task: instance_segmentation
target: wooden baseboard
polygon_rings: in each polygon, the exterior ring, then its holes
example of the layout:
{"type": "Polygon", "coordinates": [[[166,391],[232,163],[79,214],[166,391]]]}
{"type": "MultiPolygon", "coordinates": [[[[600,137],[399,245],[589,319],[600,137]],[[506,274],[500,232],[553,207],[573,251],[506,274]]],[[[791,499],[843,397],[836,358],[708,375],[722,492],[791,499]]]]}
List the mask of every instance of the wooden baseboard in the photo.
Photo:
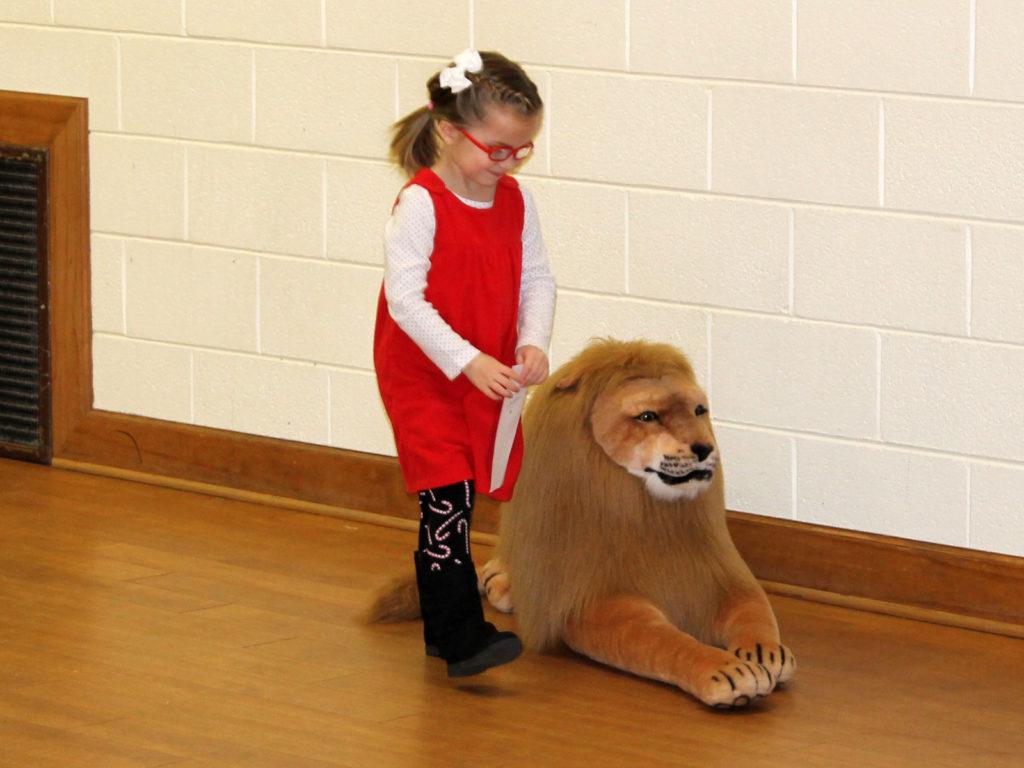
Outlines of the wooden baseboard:
{"type": "Polygon", "coordinates": [[[1024,639],[1024,624],[1009,623],[983,619],[967,615],[922,608],[911,605],[875,600],[855,596],[841,595],[834,593],[761,580],[761,583],[768,593],[851,609],[981,632],[1024,639]]]}
{"type": "MultiPolygon", "coordinates": [[[[55,457],[53,465],[186,490],[412,528],[419,512],[415,498],[405,492],[397,461],[391,458],[100,411],[91,411],[55,457]]],[[[734,512],[729,512],[729,526],[735,543],[755,574],[775,592],[884,613],[1012,635],[1024,634],[1024,559],[734,512]]],[[[484,538],[497,533],[499,504],[481,496],[474,517],[474,530],[484,538]]]]}
{"type": "MultiPolygon", "coordinates": [[[[164,476],[160,476],[106,466],[56,459],[52,465],[65,469],[181,490],[333,517],[414,532],[418,527],[417,521],[413,519],[255,492],[164,476]]],[[[924,607],[910,603],[895,602],[839,593],[767,580],[761,576],[761,582],[768,593],[847,608],[1008,636],[1024,638],[1024,623],[1011,623],[924,607]]],[[[756,538],[769,538],[771,520],[741,513],[729,513],[731,530],[756,538]]],[[[494,547],[497,538],[494,533],[474,530],[471,536],[474,544],[494,547]]],[[[820,529],[825,542],[834,541],[828,529],[820,529]]],[[[794,526],[797,530],[809,527],[796,523],[783,523],[783,527],[794,526]]],[[[864,537],[869,544],[879,538],[855,533],[855,537],[864,537]]],[[[882,542],[873,542],[881,546],[890,546],[882,542]]],[[[775,533],[784,535],[784,531],[776,529],[775,533]]]]}
{"type": "Polygon", "coordinates": [[[61,461],[101,466],[145,476],[187,481],[215,488],[223,488],[352,509],[360,509],[417,520],[419,510],[406,492],[396,460],[387,457],[93,409],[80,417],[61,444],[54,446],[54,464],[61,461]]]}
{"type": "Polygon", "coordinates": [[[907,606],[918,610],[954,614],[984,622],[994,622],[1024,627],[1024,558],[1009,556],[732,512],[729,516],[730,531],[737,547],[760,580],[833,595],[907,606]]]}

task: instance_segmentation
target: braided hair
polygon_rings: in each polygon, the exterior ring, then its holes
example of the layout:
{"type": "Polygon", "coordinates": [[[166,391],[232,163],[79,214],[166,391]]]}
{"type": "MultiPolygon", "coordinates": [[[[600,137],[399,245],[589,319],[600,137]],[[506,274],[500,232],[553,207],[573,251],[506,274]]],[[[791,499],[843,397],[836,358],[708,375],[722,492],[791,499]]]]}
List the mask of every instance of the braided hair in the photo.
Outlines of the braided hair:
{"type": "Polygon", "coordinates": [[[440,70],[426,82],[430,102],[400,119],[392,127],[390,158],[411,177],[421,168],[433,166],[439,157],[440,149],[435,128],[435,121],[444,120],[460,126],[484,120],[488,106],[497,104],[517,111],[524,116],[532,116],[542,111],[543,103],[537,88],[521,66],[496,52],[480,51],[480,57],[483,65],[479,72],[466,72],[465,76],[473,85],[456,93],[440,85],[440,70]]]}

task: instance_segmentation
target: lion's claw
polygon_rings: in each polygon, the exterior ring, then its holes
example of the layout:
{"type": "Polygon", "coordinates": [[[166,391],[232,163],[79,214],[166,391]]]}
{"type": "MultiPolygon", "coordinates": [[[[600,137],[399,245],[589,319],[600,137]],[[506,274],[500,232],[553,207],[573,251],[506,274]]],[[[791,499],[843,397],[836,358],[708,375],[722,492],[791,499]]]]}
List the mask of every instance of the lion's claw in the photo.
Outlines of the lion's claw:
{"type": "Polygon", "coordinates": [[[781,644],[772,642],[754,642],[735,647],[729,650],[734,656],[742,661],[760,664],[766,667],[771,674],[775,684],[787,682],[795,673],[797,665],[795,656],[789,648],[781,644]]]}
{"type": "Polygon", "coordinates": [[[488,561],[479,572],[478,579],[478,585],[480,593],[485,596],[490,604],[499,611],[510,614],[513,610],[510,581],[504,564],[498,557],[488,561]]]}
{"type": "Polygon", "coordinates": [[[716,708],[731,708],[747,706],[756,700],[766,697],[775,689],[775,678],[767,667],[756,662],[739,661],[725,664],[710,675],[703,689],[695,692],[702,701],[716,708]]]}

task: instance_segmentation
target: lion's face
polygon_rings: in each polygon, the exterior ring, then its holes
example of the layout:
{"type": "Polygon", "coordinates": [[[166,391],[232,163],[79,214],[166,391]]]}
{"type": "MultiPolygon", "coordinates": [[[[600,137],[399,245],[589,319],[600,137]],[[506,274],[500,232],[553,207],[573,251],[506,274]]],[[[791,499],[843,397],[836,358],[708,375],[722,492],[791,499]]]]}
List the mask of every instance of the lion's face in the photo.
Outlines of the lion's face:
{"type": "Polygon", "coordinates": [[[594,439],[611,459],[644,482],[649,493],[665,501],[696,497],[710,486],[718,463],[718,456],[705,395],[701,388],[685,376],[675,374],[658,378],[635,378],[596,397],[591,414],[591,423],[594,439]]]}

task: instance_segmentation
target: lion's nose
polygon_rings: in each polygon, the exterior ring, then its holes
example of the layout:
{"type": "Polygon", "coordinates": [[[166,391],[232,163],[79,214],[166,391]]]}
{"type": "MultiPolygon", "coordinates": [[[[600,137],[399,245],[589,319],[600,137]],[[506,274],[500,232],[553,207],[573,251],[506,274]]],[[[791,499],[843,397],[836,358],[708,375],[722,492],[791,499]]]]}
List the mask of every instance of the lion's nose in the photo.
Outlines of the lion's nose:
{"type": "Polygon", "coordinates": [[[713,446],[706,444],[696,443],[689,446],[695,455],[698,457],[698,461],[704,461],[713,450],[713,446]]]}

